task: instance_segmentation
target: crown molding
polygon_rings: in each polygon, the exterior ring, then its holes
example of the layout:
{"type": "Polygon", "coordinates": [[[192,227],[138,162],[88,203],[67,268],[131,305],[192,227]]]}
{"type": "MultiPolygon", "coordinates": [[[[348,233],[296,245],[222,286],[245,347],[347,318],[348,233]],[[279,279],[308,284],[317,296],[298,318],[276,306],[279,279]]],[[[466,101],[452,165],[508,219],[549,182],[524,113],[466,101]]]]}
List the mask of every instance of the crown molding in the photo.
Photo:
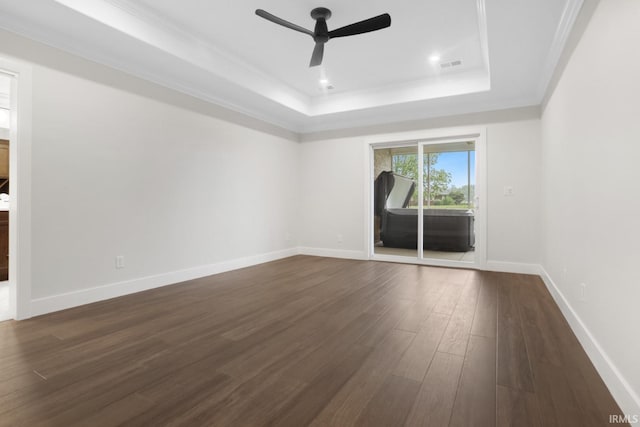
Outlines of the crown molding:
{"type": "Polygon", "coordinates": [[[477,0],[476,4],[478,20],[478,29],[480,37],[480,42],[483,60],[485,69],[490,82],[490,78],[491,72],[489,51],[488,34],[488,30],[485,0],[477,0]]]}
{"type": "Polygon", "coordinates": [[[584,0],[566,0],[565,6],[562,14],[546,59],[544,67],[540,75],[540,79],[536,93],[539,101],[541,104],[543,99],[559,62],[568,39],[574,26],[575,21],[579,14],[584,0]]]}
{"type": "Polygon", "coordinates": [[[57,3],[168,54],[183,61],[276,102],[292,110],[308,115],[309,97],[234,56],[192,35],[186,31],[157,18],[124,0],[53,0],[57,3]]]}

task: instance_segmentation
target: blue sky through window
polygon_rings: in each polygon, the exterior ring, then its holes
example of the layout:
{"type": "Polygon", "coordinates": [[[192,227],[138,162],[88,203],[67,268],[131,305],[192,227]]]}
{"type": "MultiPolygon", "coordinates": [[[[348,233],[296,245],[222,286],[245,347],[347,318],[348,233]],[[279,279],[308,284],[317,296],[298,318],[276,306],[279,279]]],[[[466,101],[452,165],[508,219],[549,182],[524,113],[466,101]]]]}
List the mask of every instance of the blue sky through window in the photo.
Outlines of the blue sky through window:
{"type": "MultiPolygon", "coordinates": [[[[437,162],[434,168],[437,169],[443,169],[449,172],[452,176],[451,185],[459,188],[467,184],[467,151],[463,152],[445,152],[439,153],[437,162]]],[[[475,152],[471,150],[471,184],[475,185],[475,152]]]]}

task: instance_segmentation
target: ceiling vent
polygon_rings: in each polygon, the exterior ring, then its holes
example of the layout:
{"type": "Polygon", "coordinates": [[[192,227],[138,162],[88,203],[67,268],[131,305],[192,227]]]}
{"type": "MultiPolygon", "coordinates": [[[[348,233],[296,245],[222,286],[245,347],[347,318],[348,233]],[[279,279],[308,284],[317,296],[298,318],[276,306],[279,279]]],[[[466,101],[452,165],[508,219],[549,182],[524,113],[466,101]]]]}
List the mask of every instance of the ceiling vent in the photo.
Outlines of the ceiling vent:
{"type": "Polygon", "coordinates": [[[454,61],[440,63],[441,68],[444,69],[456,67],[462,65],[462,61],[460,60],[452,60],[454,61]]]}

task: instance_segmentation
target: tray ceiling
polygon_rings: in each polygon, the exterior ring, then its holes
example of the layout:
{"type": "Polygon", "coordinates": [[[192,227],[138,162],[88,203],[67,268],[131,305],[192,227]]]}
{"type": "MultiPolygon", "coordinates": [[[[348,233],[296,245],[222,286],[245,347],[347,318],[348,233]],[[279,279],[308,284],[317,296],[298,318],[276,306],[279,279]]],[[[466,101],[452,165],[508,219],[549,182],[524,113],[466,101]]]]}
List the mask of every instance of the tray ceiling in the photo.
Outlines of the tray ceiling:
{"type": "Polygon", "coordinates": [[[0,27],[49,44],[200,98],[301,133],[402,120],[407,120],[539,104],[581,4],[581,0],[409,0],[393,3],[380,0],[326,1],[322,4],[306,0],[236,1],[169,0],[34,0],[27,2],[0,0],[0,27]],[[321,67],[307,67],[314,42],[309,36],[282,27],[255,16],[254,10],[259,8],[312,30],[314,22],[308,13],[316,6],[329,7],[334,15],[327,21],[329,30],[383,13],[392,15],[392,27],[372,33],[330,40],[325,47],[325,58],[321,67]]]}

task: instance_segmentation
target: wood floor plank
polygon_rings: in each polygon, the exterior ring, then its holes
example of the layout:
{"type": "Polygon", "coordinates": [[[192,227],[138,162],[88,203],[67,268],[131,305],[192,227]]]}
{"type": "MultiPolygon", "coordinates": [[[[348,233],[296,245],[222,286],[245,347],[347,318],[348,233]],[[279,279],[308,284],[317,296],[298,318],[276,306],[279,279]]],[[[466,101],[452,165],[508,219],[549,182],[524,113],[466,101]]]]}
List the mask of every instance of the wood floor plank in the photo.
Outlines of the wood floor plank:
{"type": "Polygon", "coordinates": [[[470,336],[469,347],[465,359],[452,414],[450,426],[492,426],[496,424],[496,346],[495,339],[477,336],[470,336]]]}
{"type": "Polygon", "coordinates": [[[368,313],[363,313],[345,326],[334,335],[319,343],[318,347],[311,352],[304,355],[301,359],[296,362],[292,363],[284,370],[283,375],[298,379],[303,382],[307,382],[313,379],[329,365],[334,361],[341,358],[343,354],[347,354],[354,348],[364,348],[370,351],[370,347],[361,346],[354,344],[362,334],[375,324],[379,316],[368,313]]]}
{"type": "Polygon", "coordinates": [[[271,411],[276,411],[302,390],[304,385],[295,381],[266,374],[254,377],[247,381],[226,380],[221,377],[212,377],[212,380],[219,379],[206,387],[193,389],[175,400],[177,404],[173,406],[161,402],[150,410],[132,419],[128,424],[136,426],[161,425],[214,425],[218,426],[253,425],[242,421],[243,418],[250,419],[268,417],[271,411]]]}
{"type": "Polygon", "coordinates": [[[417,333],[415,338],[397,365],[394,374],[408,379],[422,382],[427,371],[449,321],[449,316],[437,313],[432,313],[426,320],[417,333]]]}
{"type": "Polygon", "coordinates": [[[498,427],[542,427],[540,412],[536,395],[529,392],[511,389],[511,388],[499,385],[497,389],[497,423],[498,427]]]}
{"type": "Polygon", "coordinates": [[[369,427],[374,427],[399,426],[403,425],[412,407],[420,388],[421,382],[393,375],[389,375],[378,391],[371,399],[358,418],[355,423],[356,426],[369,427]]]}
{"type": "Polygon", "coordinates": [[[144,426],[155,425],[304,426],[403,425],[414,426],[606,426],[609,415],[622,413],[540,278],[535,276],[317,257],[297,256],[100,302],[18,322],[0,322],[0,426],[144,426]]]}
{"type": "Polygon", "coordinates": [[[534,391],[529,355],[521,327],[521,320],[518,307],[517,288],[507,279],[508,275],[503,277],[498,283],[498,330],[497,343],[498,347],[497,376],[497,383],[517,390],[532,392],[534,391]]]}
{"type": "Polygon", "coordinates": [[[438,348],[438,351],[464,356],[466,353],[467,345],[477,305],[477,297],[479,289],[478,285],[476,281],[469,281],[464,286],[459,300],[450,318],[449,323],[438,348]]]}
{"type": "Polygon", "coordinates": [[[420,295],[416,296],[416,303],[410,308],[405,316],[396,328],[413,332],[418,332],[418,331],[422,324],[431,313],[444,291],[443,286],[439,281],[424,290],[420,295]]]}
{"type": "Polygon", "coordinates": [[[318,322],[314,324],[310,323],[304,326],[292,326],[273,336],[268,340],[234,357],[217,369],[235,378],[246,379],[256,375],[263,370],[283,359],[292,358],[301,351],[310,348],[326,334],[333,330],[331,326],[323,322],[318,322]]]}
{"type": "Polygon", "coordinates": [[[478,279],[480,287],[476,312],[474,317],[471,334],[492,338],[496,338],[497,324],[497,294],[496,275],[499,273],[487,272],[480,272],[478,279]]]}
{"type": "Polygon", "coordinates": [[[203,414],[188,423],[192,425],[199,424],[218,426],[253,426],[262,424],[274,414],[278,413],[305,389],[305,384],[290,379],[272,375],[267,381],[261,380],[259,386],[260,391],[255,394],[256,384],[240,388],[242,398],[235,401],[223,400],[218,408],[210,408],[203,414]]]}
{"type": "Polygon", "coordinates": [[[436,427],[447,426],[450,420],[464,358],[458,356],[445,353],[436,353],[423,382],[420,391],[405,425],[409,427],[436,427]]]}
{"type": "Polygon", "coordinates": [[[268,425],[279,426],[304,426],[310,424],[317,415],[333,398],[343,386],[356,372],[371,353],[373,349],[358,345],[351,346],[345,355],[338,358],[333,358],[318,371],[314,377],[309,379],[308,386],[287,406],[279,413],[269,420],[268,425]]]}
{"type": "Polygon", "coordinates": [[[433,311],[439,313],[449,315],[453,314],[456,306],[462,294],[464,287],[459,284],[444,282],[444,287],[441,296],[435,306],[434,305],[433,311]]]}
{"type": "Polygon", "coordinates": [[[408,309],[415,303],[409,300],[396,300],[391,303],[389,309],[376,321],[374,325],[370,328],[358,339],[357,343],[367,347],[375,347],[381,344],[390,331],[392,331],[402,319],[408,309]]]}
{"type": "Polygon", "coordinates": [[[78,365],[75,369],[69,369],[59,373],[51,372],[47,378],[38,385],[36,394],[31,388],[22,389],[0,399],[0,416],[6,420],[20,420],[24,423],[37,424],[41,415],[46,414],[49,419],[68,409],[70,403],[77,399],[86,400],[97,394],[101,393],[103,387],[109,387],[111,382],[126,378],[132,373],[140,369],[141,364],[159,354],[165,348],[160,341],[149,340],[113,353],[102,359],[78,365]]]}
{"type": "Polygon", "coordinates": [[[565,375],[564,368],[542,362],[534,362],[534,375],[536,394],[538,400],[543,425],[548,427],[575,425],[585,426],[594,425],[592,421],[585,416],[579,404],[574,391],[565,375]]]}
{"type": "Polygon", "coordinates": [[[578,403],[585,413],[594,421],[594,425],[600,423],[601,425],[607,423],[610,415],[623,415],[623,411],[612,397],[603,381],[582,349],[582,348],[571,351],[572,356],[565,365],[567,367],[565,371],[568,380],[575,393],[578,403]]]}
{"type": "Polygon", "coordinates": [[[358,419],[363,410],[382,385],[414,338],[416,334],[405,331],[392,330],[352,377],[338,392],[312,422],[312,426],[344,426],[353,425],[358,419]]]}
{"type": "Polygon", "coordinates": [[[117,401],[107,405],[94,412],[90,415],[72,423],[67,423],[66,426],[82,427],[86,426],[99,427],[105,427],[117,425],[124,425],[130,422],[131,419],[148,410],[153,406],[153,403],[139,396],[134,394],[125,397],[117,401]]]}

